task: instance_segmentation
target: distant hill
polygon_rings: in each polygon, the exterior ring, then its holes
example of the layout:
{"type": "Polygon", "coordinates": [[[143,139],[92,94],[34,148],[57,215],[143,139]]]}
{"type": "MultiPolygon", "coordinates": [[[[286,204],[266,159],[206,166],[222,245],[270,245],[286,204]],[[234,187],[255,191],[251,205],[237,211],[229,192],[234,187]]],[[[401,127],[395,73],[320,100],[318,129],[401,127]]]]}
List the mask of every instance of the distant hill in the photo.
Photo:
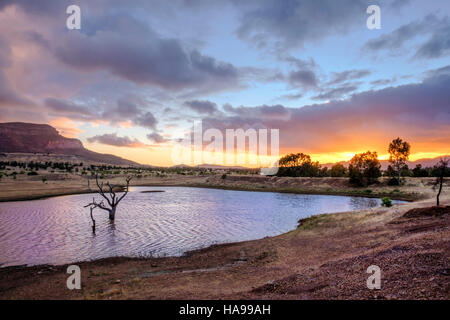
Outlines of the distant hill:
{"type": "Polygon", "coordinates": [[[211,164],[202,164],[194,166],[184,165],[186,164],[181,164],[179,165],[175,165],[170,168],[181,168],[179,169],[187,168],[191,168],[210,169],[220,169],[225,170],[229,169],[236,170],[243,170],[252,169],[250,168],[249,168],[241,166],[230,166],[211,164]]]}
{"type": "Polygon", "coordinates": [[[198,168],[211,169],[229,169],[240,170],[249,169],[249,168],[241,166],[230,166],[211,164],[203,164],[195,166],[198,168]]]}
{"type": "MultiPolygon", "coordinates": [[[[418,164],[421,164],[423,168],[424,167],[432,167],[439,161],[441,157],[436,157],[438,158],[428,158],[420,159],[413,161],[408,161],[406,162],[409,168],[412,169],[418,164]]],[[[380,160],[380,164],[381,164],[383,170],[386,170],[389,165],[390,164],[388,160],[380,160]]],[[[330,168],[335,164],[333,163],[329,163],[321,165],[330,168]]],[[[344,166],[348,166],[349,165],[349,161],[340,161],[342,162],[337,162],[343,164],[344,166]]],[[[444,157],[450,158],[450,156],[446,156],[444,157]]]]}
{"type": "Polygon", "coordinates": [[[89,161],[113,165],[130,166],[135,166],[139,165],[138,163],[118,157],[113,155],[107,154],[96,153],[85,148],[80,140],[76,139],[68,138],[61,136],[56,129],[49,125],[43,124],[38,124],[15,122],[9,123],[0,123],[0,152],[7,153],[30,153],[53,154],[62,154],[74,156],[78,156],[89,161]]]}

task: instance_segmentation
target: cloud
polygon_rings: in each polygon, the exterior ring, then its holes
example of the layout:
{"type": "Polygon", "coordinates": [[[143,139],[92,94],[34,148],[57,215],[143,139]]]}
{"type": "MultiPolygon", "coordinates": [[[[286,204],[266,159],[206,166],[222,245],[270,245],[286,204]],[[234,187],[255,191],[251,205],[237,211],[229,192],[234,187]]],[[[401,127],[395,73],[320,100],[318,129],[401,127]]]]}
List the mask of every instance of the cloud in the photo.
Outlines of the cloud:
{"type": "Polygon", "coordinates": [[[297,94],[293,93],[295,94],[290,94],[282,95],[281,97],[284,99],[293,100],[297,100],[303,97],[303,94],[297,94]]]}
{"type": "Polygon", "coordinates": [[[328,90],[316,96],[312,97],[313,100],[328,100],[337,99],[345,95],[355,91],[358,89],[358,86],[354,84],[345,84],[341,86],[340,87],[328,89],[328,90]]]}
{"type": "Polygon", "coordinates": [[[114,112],[123,119],[124,117],[127,118],[131,118],[141,113],[141,111],[137,104],[140,103],[144,103],[141,101],[137,102],[129,98],[122,97],[117,100],[117,106],[114,112]]]}
{"type": "Polygon", "coordinates": [[[416,58],[429,58],[427,59],[435,58],[439,58],[443,56],[446,56],[450,54],[450,24],[446,27],[438,30],[432,35],[430,39],[425,42],[417,51],[415,55],[416,58]]]}
{"type": "Polygon", "coordinates": [[[50,121],[50,125],[58,130],[59,133],[65,137],[72,138],[77,138],[79,134],[83,132],[83,130],[81,130],[76,127],[77,125],[75,122],[67,118],[55,118],[50,121]]]}
{"type": "Polygon", "coordinates": [[[204,130],[210,127],[221,129],[232,128],[267,128],[280,130],[280,145],[283,152],[300,151],[311,153],[325,153],[376,150],[382,153],[386,153],[387,144],[393,137],[400,136],[411,142],[414,149],[422,152],[439,150],[450,153],[450,90],[450,66],[427,72],[423,82],[357,93],[345,100],[333,101],[296,108],[281,106],[233,107],[229,104],[223,109],[229,113],[224,117],[208,117],[204,119],[204,130]],[[262,116],[264,111],[272,111],[270,116],[262,116]]]}
{"type": "Polygon", "coordinates": [[[184,105],[197,112],[201,114],[210,114],[210,115],[218,111],[217,104],[207,100],[191,100],[193,101],[188,101],[184,102],[184,105]]]}
{"type": "Polygon", "coordinates": [[[243,117],[243,119],[250,118],[255,120],[253,121],[257,121],[257,119],[285,119],[289,118],[291,113],[289,108],[282,105],[271,105],[273,106],[265,105],[253,107],[247,107],[243,106],[235,107],[229,104],[225,104],[223,107],[226,112],[235,116],[243,117]]]}
{"type": "Polygon", "coordinates": [[[299,86],[305,88],[313,88],[317,87],[318,81],[314,72],[310,70],[301,70],[297,71],[293,71],[289,73],[289,80],[290,84],[294,87],[298,87],[299,86]]]}
{"type": "Polygon", "coordinates": [[[256,81],[264,83],[275,82],[280,82],[285,80],[285,76],[282,71],[272,68],[268,68],[246,67],[240,67],[239,70],[239,77],[241,81],[256,81]]]}
{"type": "Polygon", "coordinates": [[[390,84],[398,80],[397,79],[395,76],[394,78],[388,79],[381,79],[375,80],[370,82],[370,84],[376,86],[380,86],[390,84]]]}
{"type": "Polygon", "coordinates": [[[147,112],[137,117],[133,120],[133,122],[140,126],[147,128],[154,129],[157,123],[157,121],[153,114],[151,112],[147,112]]]}
{"type": "Polygon", "coordinates": [[[168,38],[162,38],[155,34],[152,30],[143,28],[140,32],[132,33],[119,33],[109,30],[97,32],[90,36],[80,33],[70,33],[63,39],[62,44],[55,49],[55,56],[64,63],[75,68],[89,71],[102,70],[107,70],[115,75],[139,84],[146,84],[155,86],[168,90],[177,90],[191,88],[201,88],[214,91],[236,86],[238,81],[238,70],[230,63],[219,61],[212,57],[202,54],[197,50],[185,49],[180,40],[168,38]]]}
{"type": "Polygon", "coordinates": [[[371,71],[366,69],[362,69],[364,70],[348,70],[340,72],[332,72],[331,75],[331,80],[326,84],[330,85],[333,85],[341,83],[349,80],[353,80],[362,78],[371,74],[371,71]]]}
{"type": "Polygon", "coordinates": [[[67,115],[75,115],[76,117],[80,117],[84,118],[89,117],[93,117],[94,113],[91,112],[88,107],[76,104],[70,101],[50,97],[50,98],[45,99],[44,103],[50,110],[60,114],[67,115]]]}
{"type": "Polygon", "coordinates": [[[6,105],[21,106],[30,106],[34,103],[16,91],[9,81],[4,71],[7,68],[11,66],[11,48],[7,41],[0,36],[0,105],[8,106],[6,105]]]}
{"type": "Polygon", "coordinates": [[[99,135],[88,138],[87,139],[88,142],[93,143],[97,142],[102,144],[120,147],[128,147],[135,148],[146,147],[146,144],[143,143],[136,139],[132,139],[127,136],[122,137],[118,137],[116,133],[110,133],[112,134],[107,134],[99,135]]]}
{"type": "Polygon", "coordinates": [[[401,26],[390,33],[381,35],[377,38],[367,41],[363,47],[363,52],[378,52],[383,50],[387,50],[394,54],[407,43],[421,36],[430,35],[429,39],[419,47],[414,56],[416,58],[437,58],[446,55],[450,53],[450,41],[448,40],[450,35],[450,21],[447,15],[441,18],[434,14],[429,14],[421,20],[414,21],[401,26]]]}
{"type": "Polygon", "coordinates": [[[35,104],[32,101],[25,97],[21,95],[15,90],[14,90],[0,69],[0,106],[31,106],[35,104]]]}
{"type": "Polygon", "coordinates": [[[50,97],[45,99],[44,103],[50,113],[60,117],[67,117],[76,120],[92,122],[99,121],[108,121],[112,124],[114,124],[126,121],[130,121],[135,125],[150,129],[155,129],[158,123],[158,121],[151,111],[146,111],[143,107],[138,105],[139,104],[145,105],[146,102],[137,97],[123,97],[118,99],[115,106],[111,107],[110,105],[102,105],[98,102],[91,102],[93,105],[86,105],[74,102],[69,99],[62,99],[50,97]]]}
{"type": "Polygon", "coordinates": [[[240,24],[236,32],[240,38],[255,44],[261,48],[273,47],[285,49],[302,46],[307,42],[320,40],[330,35],[346,33],[352,25],[363,24],[365,17],[364,13],[368,5],[373,4],[369,0],[323,0],[319,1],[313,0],[296,0],[288,1],[266,0],[256,0],[254,1],[233,1],[241,13],[240,24]]]}
{"type": "Polygon", "coordinates": [[[147,138],[152,141],[152,142],[157,144],[167,142],[168,140],[166,139],[161,135],[155,132],[154,132],[147,135],[147,138]]]}
{"type": "Polygon", "coordinates": [[[28,13],[40,15],[54,16],[54,14],[60,12],[64,12],[68,5],[73,4],[73,1],[67,0],[61,0],[57,1],[49,0],[41,0],[37,1],[31,0],[0,0],[0,10],[1,10],[8,6],[13,5],[18,6],[28,13]]]}
{"type": "Polygon", "coordinates": [[[283,61],[288,63],[295,68],[291,71],[290,71],[287,77],[288,82],[292,88],[312,89],[316,89],[318,85],[319,80],[316,74],[316,70],[318,67],[314,60],[314,59],[305,60],[294,57],[289,55],[285,56],[282,55],[278,58],[283,61]]]}

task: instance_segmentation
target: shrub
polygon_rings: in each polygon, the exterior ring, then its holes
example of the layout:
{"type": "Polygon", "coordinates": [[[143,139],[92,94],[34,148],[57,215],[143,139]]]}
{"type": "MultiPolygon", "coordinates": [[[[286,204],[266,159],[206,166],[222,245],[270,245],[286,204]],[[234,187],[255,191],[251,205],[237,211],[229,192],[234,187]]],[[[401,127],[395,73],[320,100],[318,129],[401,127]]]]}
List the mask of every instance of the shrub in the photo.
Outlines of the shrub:
{"type": "Polygon", "coordinates": [[[390,186],[398,186],[399,184],[399,180],[396,178],[393,177],[389,179],[387,183],[390,186]]]}
{"type": "Polygon", "coordinates": [[[35,176],[39,174],[35,171],[30,171],[32,172],[28,172],[27,175],[30,176],[35,176]]]}
{"type": "Polygon", "coordinates": [[[382,206],[389,207],[393,206],[392,205],[392,202],[390,198],[388,197],[384,197],[380,200],[382,200],[382,206]]]}
{"type": "Polygon", "coordinates": [[[227,178],[227,175],[225,174],[223,174],[221,178],[223,179],[223,180],[227,178]]]}
{"type": "Polygon", "coordinates": [[[330,170],[330,176],[333,177],[343,177],[347,175],[347,168],[343,165],[339,163],[337,163],[333,165],[330,170]]]}

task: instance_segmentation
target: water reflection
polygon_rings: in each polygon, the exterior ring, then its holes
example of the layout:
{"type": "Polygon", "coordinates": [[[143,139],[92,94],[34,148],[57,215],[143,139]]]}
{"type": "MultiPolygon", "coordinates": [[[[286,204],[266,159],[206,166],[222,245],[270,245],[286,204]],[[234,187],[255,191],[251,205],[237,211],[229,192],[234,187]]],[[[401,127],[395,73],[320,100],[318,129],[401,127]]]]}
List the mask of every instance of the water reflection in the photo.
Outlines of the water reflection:
{"type": "Polygon", "coordinates": [[[89,211],[82,207],[92,199],[92,195],[74,195],[33,201],[0,203],[0,262],[1,266],[27,264],[60,264],[116,256],[180,255],[187,251],[217,243],[248,240],[276,235],[291,230],[296,227],[298,219],[315,214],[356,210],[378,206],[382,202],[378,199],[334,196],[285,194],[262,192],[248,192],[176,187],[134,187],[122,202],[117,213],[115,223],[110,222],[106,213],[100,209],[93,212],[96,223],[96,235],[92,233],[89,211]],[[165,190],[161,193],[140,193],[144,190],[165,190]]]}

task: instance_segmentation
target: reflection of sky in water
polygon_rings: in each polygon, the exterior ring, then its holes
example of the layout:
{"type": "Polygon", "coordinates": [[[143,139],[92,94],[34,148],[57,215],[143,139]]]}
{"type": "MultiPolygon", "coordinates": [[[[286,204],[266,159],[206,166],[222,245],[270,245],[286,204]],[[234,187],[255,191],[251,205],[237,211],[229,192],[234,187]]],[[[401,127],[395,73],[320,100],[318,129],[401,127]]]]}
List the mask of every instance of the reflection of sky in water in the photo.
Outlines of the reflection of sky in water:
{"type": "Polygon", "coordinates": [[[303,195],[261,192],[250,192],[178,187],[134,187],[118,208],[114,225],[109,222],[106,212],[99,210],[94,211],[94,216],[97,222],[97,235],[92,235],[89,211],[82,206],[92,201],[92,195],[73,195],[33,201],[0,203],[0,264],[7,265],[30,264],[59,264],[116,256],[179,255],[189,250],[207,246],[211,244],[256,239],[283,233],[295,228],[299,219],[315,214],[338,212],[363,209],[380,205],[380,199],[318,195],[303,195]],[[140,191],[153,189],[166,190],[162,193],[141,193],[140,191]]]}

